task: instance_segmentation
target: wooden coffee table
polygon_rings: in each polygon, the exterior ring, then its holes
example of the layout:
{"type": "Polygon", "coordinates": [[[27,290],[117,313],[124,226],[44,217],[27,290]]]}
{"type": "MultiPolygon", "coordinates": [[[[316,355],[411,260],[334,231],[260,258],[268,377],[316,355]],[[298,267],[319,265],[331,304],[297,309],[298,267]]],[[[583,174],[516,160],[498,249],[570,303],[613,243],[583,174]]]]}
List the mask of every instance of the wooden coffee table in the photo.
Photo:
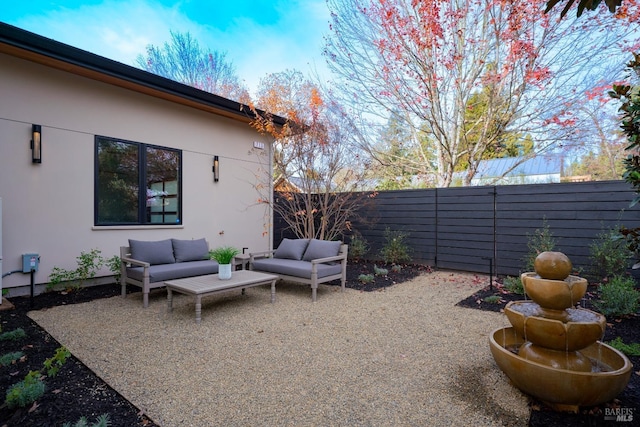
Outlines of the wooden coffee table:
{"type": "Polygon", "coordinates": [[[232,279],[224,280],[219,279],[218,274],[192,277],[168,281],[164,283],[167,289],[168,307],[168,311],[172,311],[173,291],[185,294],[195,296],[195,301],[196,323],[200,323],[201,319],[201,301],[202,297],[225,291],[236,289],[242,289],[243,294],[245,288],[267,284],[271,284],[271,303],[275,303],[275,285],[280,276],[246,270],[241,270],[232,272],[232,279]]]}

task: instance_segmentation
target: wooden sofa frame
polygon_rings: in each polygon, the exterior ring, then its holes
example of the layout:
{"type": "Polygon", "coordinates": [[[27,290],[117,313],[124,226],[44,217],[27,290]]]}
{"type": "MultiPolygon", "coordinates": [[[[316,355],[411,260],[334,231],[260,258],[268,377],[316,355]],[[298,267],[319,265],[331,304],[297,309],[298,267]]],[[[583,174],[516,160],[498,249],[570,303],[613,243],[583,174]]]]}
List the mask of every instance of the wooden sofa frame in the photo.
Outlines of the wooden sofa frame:
{"type": "MultiPolygon", "coordinates": [[[[337,256],[316,259],[308,261],[311,274],[311,278],[300,277],[271,272],[268,273],[277,275],[280,279],[297,283],[301,283],[310,285],[312,290],[312,301],[316,303],[317,297],[317,292],[318,284],[324,283],[339,279],[341,280],[341,290],[344,291],[346,287],[346,275],[348,248],[348,244],[342,244],[337,256]],[[332,262],[337,262],[339,261],[341,265],[341,273],[318,278],[317,265],[332,262]]],[[[272,258],[276,250],[255,253],[251,253],[249,263],[250,269],[253,269],[253,260],[263,258],[272,258]]],[[[255,270],[259,272],[264,270],[255,270]]]]}

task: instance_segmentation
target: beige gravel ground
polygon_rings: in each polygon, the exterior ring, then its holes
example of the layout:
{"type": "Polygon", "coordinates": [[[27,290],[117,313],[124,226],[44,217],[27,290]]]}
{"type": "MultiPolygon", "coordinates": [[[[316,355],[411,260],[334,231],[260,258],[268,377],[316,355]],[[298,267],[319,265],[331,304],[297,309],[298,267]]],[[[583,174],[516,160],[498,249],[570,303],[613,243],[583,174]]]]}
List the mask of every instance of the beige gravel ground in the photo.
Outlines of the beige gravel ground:
{"type": "Polygon", "coordinates": [[[142,309],[141,293],[32,312],[28,314],[79,359],[157,423],[166,426],[527,426],[529,415],[526,397],[511,385],[490,354],[488,336],[493,329],[509,325],[502,314],[455,307],[457,303],[488,283],[460,273],[434,272],[379,292],[367,293],[349,289],[342,293],[338,287],[320,286],[317,303],[311,303],[309,287],[284,283],[278,285],[276,304],[270,304],[269,286],[248,289],[246,295],[232,292],[203,299],[202,324],[196,325],[193,298],[181,295],[174,296],[174,312],[167,312],[165,291],[153,291],[148,309],[142,309]]]}

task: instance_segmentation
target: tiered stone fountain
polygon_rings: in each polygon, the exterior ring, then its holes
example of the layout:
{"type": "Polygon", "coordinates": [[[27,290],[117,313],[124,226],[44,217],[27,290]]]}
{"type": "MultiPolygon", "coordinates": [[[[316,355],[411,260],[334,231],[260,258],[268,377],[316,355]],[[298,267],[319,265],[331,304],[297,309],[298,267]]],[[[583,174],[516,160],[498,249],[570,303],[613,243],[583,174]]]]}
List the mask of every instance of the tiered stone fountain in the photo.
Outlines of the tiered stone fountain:
{"type": "Polygon", "coordinates": [[[531,300],[509,302],[505,308],[505,313],[513,327],[496,329],[490,336],[490,346],[493,357],[500,368],[520,390],[537,398],[557,410],[577,412],[580,406],[591,406],[604,403],[616,397],[626,387],[633,367],[627,357],[617,350],[598,341],[604,336],[606,321],[605,316],[590,310],[575,307],[587,290],[587,279],[570,275],[572,267],[570,260],[560,252],[543,252],[535,260],[535,272],[522,273],[521,278],[526,294],[531,300]]]}

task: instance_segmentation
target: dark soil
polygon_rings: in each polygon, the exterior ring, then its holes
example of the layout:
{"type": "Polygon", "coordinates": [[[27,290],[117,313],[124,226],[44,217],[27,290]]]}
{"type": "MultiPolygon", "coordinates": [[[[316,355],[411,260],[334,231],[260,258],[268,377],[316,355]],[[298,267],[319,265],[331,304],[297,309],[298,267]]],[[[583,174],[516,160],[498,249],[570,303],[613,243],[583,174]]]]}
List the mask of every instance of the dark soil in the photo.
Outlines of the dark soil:
{"type": "MultiPolygon", "coordinates": [[[[125,426],[129,427],[145,426],[152,427],[157,425],[151,421],[132,404],[107,384],[76,358],[71,356],[60,369],[56,376],[45,378],[45,394],[26,408],[10,409],[3,405],[0,409],[0,426],[38,427],[53,426],[59,427],[68,422],[73,425],[82,417],[86,417],[89,423],[94,423],[101,414],[108,414],[112,426],[125,426]]],[[[3,332],[9,332],[21,327],[26,333],[25,337],[16,341],[0,341],[0,356],[12,352],[21,351],[25,355],[13,364],[0,367],[0,400],[4,402],[8,388],[24,379],[28,372],[38,370],[44,372],[43,365],[46,359],[51,358],[61,345],[26,315],[27,311],[44,309],[54,306],[79,303],[119,295],[120,287],[113,284],[85,288],[72,293],[48,292],[34,297],[32,302],[30,297],[12,297],[9,301],[16,309],[7,309],[0,311],[0,324],[3,332]]]]}
{"type": "MultiPolygon", "coordinates": [[[[157,427],[155,423],[72,355],[60,369],[56,376],[44,378],[46,387],[44,395],[26,408],[8,409],[4,404],[0,408],[0,426],[31,427],[60,426],[67,422],[73,425],[82,417],[86,417],[90,423],[95,421],[99,415],[108,414],[113,427],[157,427]]],[[[3,401],[8,388],[22,380],[32,370],[44,371],[43,364],[45,360],[52,357],[61,345],[27,316],[26,312],[66,304],[74,304],[118,295],[121,289],[115,285],[102,285],[82,289],[71,293],[49,292],[33,297],[16,297],[9,300],[16,308],[0,310],[0,325],[4,333],[21,327],[27,336],[16,341],[0,341],[0,356],[10,352],[21,351],[25,355],[14,363],[7,366],[0,366],[0,400],[3,401]]],[[[563,426],[595,426],[606,425],[603,414],[606,407],[632,408],[634,421],[609,425],[639,425],[640,415],[640,357],[630,357],[635,369],[629,384],[617,400],[596,408],[586,408],[578,414],[566,414],[553,412],[540,403],[532,400],[531,426],[559,427],[563,426]]],[[[431,271],[429,267],[417,265],[403,265],[399,271],[393,271],[390,265],[377,262],[376,267],[389,270],[387,275],[376,275],[373,262],[351,260],[347,274],[347,287],[363,291],[379,291],[431,271]],[[373,274],[373,282],[364,284],[359,280],[362,274],[373,274]]],[[[500,311],[509,300],[521,300],[523,296],[507,293],[497,283],[494,289],[485,288],[457,305],[483,310],[500,311]],[[499,295],[502,301],[497,304],[486,303],[485,298],[491,295],[499,295]]],[[[640,342],[640,318],[635,316],[623,319],[611,319],[605,340],[621,336],[625,343],[640,342]]],[[[590,303],[588,297],[583,303],[588,307],[590,303]]]]}
{"type": "MultiPolygon", "coordinates": [[[[530,427],[592,426],[640,426],[640,356],[627,356],[633,365],[630,381],[626,388],[616,399],[601,406],[581,408],[578,414],[555,412],[532,397],[530,402],[531,410],[530,427]],[[605,420],[606,411],[610,414],[616,411],[616,407],[633,415],[631,420],[623,421],[605,420]]],[[[498,280],[492,288],[488,286],[457,304],[459,306],[497,312],[502,312],[506,304],[511,301],[516,301],[525,299],[524,295],[515,294],[507,291],[498,280]],[[486,301],[491,296],[498,296],[501,300],[497,303],[486,301]]],[[[625,344],[640,343],[640,316],[637,312],[634,316],[615,318],[607,318],[607,327],[603,341],[608,342],[620,336],[625,344]]],[[[593,302],[597,297],[597,286],[590,284],[587,293],[578,306],[597,311],[593,306],[593,302]]]]}

